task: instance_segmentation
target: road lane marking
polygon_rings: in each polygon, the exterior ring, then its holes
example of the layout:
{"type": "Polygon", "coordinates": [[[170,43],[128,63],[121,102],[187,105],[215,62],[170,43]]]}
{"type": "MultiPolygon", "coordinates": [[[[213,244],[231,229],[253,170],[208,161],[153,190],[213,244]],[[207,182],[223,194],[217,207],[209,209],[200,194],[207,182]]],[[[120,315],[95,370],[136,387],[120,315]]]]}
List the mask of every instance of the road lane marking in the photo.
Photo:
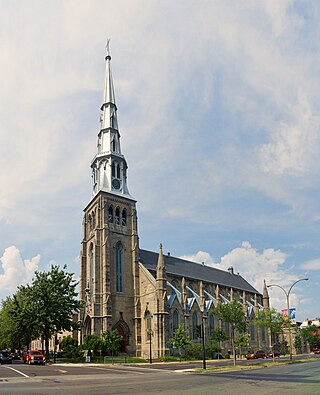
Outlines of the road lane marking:
{"type": "MultiPolygon", "coordinates": [[[[125,370],[123,369],[111,368],[97,367],[92,366],[91,368],[91,366],[88,368],[93,369],[108,371],[118,371],[123,373],[125,370]]],[[[134,372],[129,372],[133,374],[135,373],[143,375],[144,373],[136,371],[134,372]]]]}
{"type": "Polygon", "coordinates": [[[5,367],[14,371],[19,374],[20,374],[25,377],[29,378],[31,377],[26,374],[18,370],[11,367],[5,366],[5,367]]]}

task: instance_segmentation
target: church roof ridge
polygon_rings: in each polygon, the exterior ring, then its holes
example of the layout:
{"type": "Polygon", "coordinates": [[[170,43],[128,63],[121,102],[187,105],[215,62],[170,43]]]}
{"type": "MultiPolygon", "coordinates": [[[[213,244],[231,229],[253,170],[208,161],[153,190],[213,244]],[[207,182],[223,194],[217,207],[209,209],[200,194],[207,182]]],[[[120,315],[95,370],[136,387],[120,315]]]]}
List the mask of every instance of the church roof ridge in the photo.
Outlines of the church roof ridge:
{"type": "MultiPolygon", "coordinates": [[[[252,286],[240,275],[231,273],[227,271],[180,258],[175,257],[171,255],[163,255],[167,274],[175,275],[191,279],[202,281],[209,283],[217,284],[235,289],[243,290],[260,295],[262,294],[252,286]]],[[[158,257],[159,254],[155,252],[142,249],[139,249],[139,261],[149,270],[156,271],[157,267],[158,257]]]]}

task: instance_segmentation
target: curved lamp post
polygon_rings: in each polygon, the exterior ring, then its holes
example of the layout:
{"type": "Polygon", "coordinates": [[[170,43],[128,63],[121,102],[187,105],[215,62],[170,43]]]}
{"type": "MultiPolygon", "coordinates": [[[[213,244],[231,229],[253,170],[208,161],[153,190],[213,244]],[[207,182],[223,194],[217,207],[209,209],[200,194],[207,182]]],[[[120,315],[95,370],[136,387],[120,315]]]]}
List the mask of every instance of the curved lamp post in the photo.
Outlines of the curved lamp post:
{"type": "Polygon", "coordinates": [[[290,303],[289,299],[290,293],[292,289],[298,282],[303,281],[307,281],[310,279],[306,278],[304,278],[296,281],[292,284],[288,291],[287,291],[281,286],[277,284],[271,284],[266,287],[268,288],[273,287],[277,287],[281,289],[282,289],[286,296],[287,308],[287,312],[289,320],[288,331],[289,329],[289,344],[290,360],[292,360],[292,339],[291,335],[290,316],[290,303]]]}

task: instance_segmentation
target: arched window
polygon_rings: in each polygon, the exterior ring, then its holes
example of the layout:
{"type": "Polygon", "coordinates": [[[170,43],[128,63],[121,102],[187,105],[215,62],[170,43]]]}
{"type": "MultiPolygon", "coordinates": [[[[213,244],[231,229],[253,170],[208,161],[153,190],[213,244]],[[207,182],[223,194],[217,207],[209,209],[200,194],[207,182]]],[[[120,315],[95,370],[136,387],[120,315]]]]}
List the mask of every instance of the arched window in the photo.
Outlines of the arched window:
{"type": "Polygon", "coordinates": [[[113,208],[111,205],[108,210],[108,221],[109,223],[113,223],[113,208]]]}
{"type": "Polygon", "coordinates": [[[266,328],[264,327],[260,328],[262,329],[262,341],[265,341],[266,339],[266,328]]]}
{"type": "Polygon", "coordinates": [[[250,324],[250,339],[251,341],[255,340],[255,329],[253,324],[250,324]]]}
{"type": "Polygon", "coordinates": [[[88,218],[89,225],[89,229],[91,232],[92,228],[92,218],[90,214],[88,218]]]}
{"type": "Polygon", "coordinates": [[[90,269],[89,278],[89,285],[91,296],[93,293],[94,275],[94,253],[93,244],[91,243],[89,250],[89,271],[90,269]]]}
{"type": "Polygon", "coordinates": [[[123,248],[121,243],[119,241],[116,245],[116,291],[119,292],[123,292],[123,248]]]}
{"type": "Polygon", "coordinates": [[[209,321],[209,330],[210,334],[211,332],[214,328],[214,318],[213,314],[210,314],[209,321]]]}
{"type": "Polygon", "coordinates": [[[230,329],[229,322],[225,322],[225,332],[228,337],[230,334],[230,329]]]}
{"type": "Polygon", "coordinates": [[[192,339],[195,340],[197,339],[197,314],[195,311],[192,316],[192,339]]]}
{"type": "Polygon", "coordinates": [[[111,169],[112,177],[115,177],[115,164],[116,163],[112,162],[111,169]]]}
{"type": "Polygon", "coordinates": [[[118,163],[117,168],[117,178],[120,178],[120,166],[118,163]]]}
{"type": "Polygon", "coordinates": [[[174,334],[174,331],[178,328],[179,322],[179,317],[178,312],[176,309],[173,313],[173,317],[172,321],[173,325],[172,324],[173,332],[174,334]]]}
{"type": "Polygon", "coordinates": [[[92,228],[94,229],[96,225],[95,212],[92,212],[92,228]]]}
{"type": "Polygon", "coordinates": [[[120,211],[119,207],[117,207],[115,213],[115,222],[116,224],[120,224],[120,211]]]}
{"type": "Polygon", "coordinates": [[[113,139],[112,142],[112,151],[115,152],[115,139],[113,139]]]}
{"type": "Polygon", "coordinates": [[[126,226],[127,222],[127,214],[126,209],[123,209],[122,214],[122,225],[125,226],[126,226]]]}

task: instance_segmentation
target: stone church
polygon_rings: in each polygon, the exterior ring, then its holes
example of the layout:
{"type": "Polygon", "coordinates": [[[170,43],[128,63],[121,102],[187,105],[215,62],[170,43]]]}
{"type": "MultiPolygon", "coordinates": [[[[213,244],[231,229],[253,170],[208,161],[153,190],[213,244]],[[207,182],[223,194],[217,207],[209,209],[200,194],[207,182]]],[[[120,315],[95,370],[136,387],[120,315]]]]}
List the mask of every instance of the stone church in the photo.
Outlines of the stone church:
{"type": "MultiPolygon", "coordinates": [[[[249,322],[255,312],[270,305],[266,285],[262,295],[240,275],[235,273],[232,267],[225,271],[164,254],[161,244],[158,252],[140,249],[139,244],[136,201],[130,194],[128,187],[128,168],[126,160],[121,150],[120,137],[109,49],[107,49],[104,91],[100,117],[100,126],[97,138],[97,151],[91,162],[92,180],[92,197],[84,209],[83,226],[83,236],[80,257],[80,296],[85,304],[79,316],[82,324],[81,339],[88,334],[100,334],[109,329],[117,329],[122,336],[122,351],[137,356],[148,357],[151,346],[153,357],[157,358],[169,353],[169,341],[178,325],[183,323],[187,329],[191,339],[198,341],[197,328],[203,321],[206,337],[214,327],[222,327],[229,334],[228,324],[220,321],[213,315],[212,310],[218,301],[228,303],[234,299],[242,301],[249,322]]],[[[251,347],[268,345],[267,333],[249,324],[251,347]]],[[[226,342],[225,349],[231,348],[226,342]]]]}

